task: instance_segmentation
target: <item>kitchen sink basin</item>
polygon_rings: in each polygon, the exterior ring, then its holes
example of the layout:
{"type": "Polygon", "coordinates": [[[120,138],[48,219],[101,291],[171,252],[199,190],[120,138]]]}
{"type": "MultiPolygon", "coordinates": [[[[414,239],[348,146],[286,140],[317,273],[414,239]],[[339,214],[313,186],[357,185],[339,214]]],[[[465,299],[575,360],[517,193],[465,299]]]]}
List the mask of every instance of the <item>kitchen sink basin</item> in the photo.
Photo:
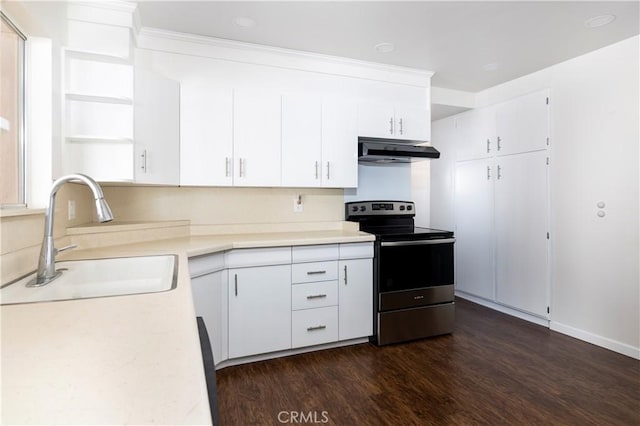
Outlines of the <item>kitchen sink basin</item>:
{"type": "Polygon", "coordinates": [[[127,295],[162,292],[174,289],[177,283],[177,274],[178,258],[174,255],[126,257],[91,260],[81,260],[56,262],[56,270],[63,272],[60,276],[46,285],[39,287],[27,287],[26,284],[35,277],[35,272],[10,283],[0,288],[0,304],[4,305],[105,297],[127,295]]]}

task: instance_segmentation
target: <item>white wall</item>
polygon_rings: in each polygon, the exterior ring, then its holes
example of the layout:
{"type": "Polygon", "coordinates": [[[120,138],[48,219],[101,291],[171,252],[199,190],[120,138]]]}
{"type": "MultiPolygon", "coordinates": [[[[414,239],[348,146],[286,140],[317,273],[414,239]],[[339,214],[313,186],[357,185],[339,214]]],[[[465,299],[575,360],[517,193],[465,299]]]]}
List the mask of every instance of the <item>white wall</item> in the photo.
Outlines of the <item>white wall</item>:
{"type": "MultiPolygon", "coordinates": [[[[639,196],[639,78],[639,37],[637,36],[479,93],[476,97],[478,107],[489,105],[544,88],[551,88],[551,230],[552,256],[551,261],[552,287],[551,328],[640,359],[639,196]],[[606,205],[604,218],[598,217],[596,204],[602,200],[606,205]]],[[[442,162],[442,169],[434,169],[433,181],[439,188],[432,191],[432,217],[438,220],[450,213],[448,204],[437,201],[446,198],[448,165],[442,162]]],[[[442,148],[439,138],[450,124],[445,119],[434,124],[433,144],[442,148]]]]}

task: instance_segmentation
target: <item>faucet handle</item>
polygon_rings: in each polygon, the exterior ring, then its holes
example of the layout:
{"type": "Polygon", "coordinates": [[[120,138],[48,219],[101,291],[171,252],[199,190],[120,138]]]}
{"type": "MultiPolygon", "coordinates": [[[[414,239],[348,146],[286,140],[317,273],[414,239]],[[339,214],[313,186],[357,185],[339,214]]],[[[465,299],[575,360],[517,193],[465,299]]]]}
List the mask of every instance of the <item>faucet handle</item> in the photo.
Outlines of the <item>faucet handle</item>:
{"type": "Polygon", "coordinates": [[[77,246],[76,244],[72,244],[58,249],[55,249],[55,255],[56,255],[62,252],[76,248],[77,248],[77,246]]]}

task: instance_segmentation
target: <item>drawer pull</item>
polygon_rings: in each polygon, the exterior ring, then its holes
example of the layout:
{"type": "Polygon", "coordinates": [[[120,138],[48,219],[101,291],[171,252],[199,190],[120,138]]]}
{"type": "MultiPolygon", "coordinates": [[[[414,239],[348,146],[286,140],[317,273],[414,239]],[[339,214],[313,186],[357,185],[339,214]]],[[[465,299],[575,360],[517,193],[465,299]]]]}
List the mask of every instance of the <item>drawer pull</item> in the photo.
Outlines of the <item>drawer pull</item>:
{"type": "Polygon", "coordinates": [[[327,297],[327,294],[319,294],[315,295],[310,295],[305,298],[309,299],[314,299],[323,298],[327,297]]]}
{"type": "Polygon", "coordinates": [[[307,275],[315,275],[326,274],[326,270],[320,270],[318,271],[309,271],[308,270],[307,275]]]}
{"type": "Polygon", "coordinates": [[[319,330],[326,329],[326,325],[317,325],[319,326],[315,326],[309,327],[308,326],[307,331],[314,331],[319,330]]]}

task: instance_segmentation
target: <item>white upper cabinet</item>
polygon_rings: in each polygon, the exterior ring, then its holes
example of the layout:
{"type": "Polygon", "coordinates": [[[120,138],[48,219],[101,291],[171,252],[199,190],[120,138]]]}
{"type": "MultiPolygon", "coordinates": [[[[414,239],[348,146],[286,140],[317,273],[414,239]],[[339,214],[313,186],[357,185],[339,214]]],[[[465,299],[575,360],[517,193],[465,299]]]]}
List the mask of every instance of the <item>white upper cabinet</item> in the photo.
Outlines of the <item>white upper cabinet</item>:
{"type": "Polygon", "coordinates": [[[180,184],[187,186],[229,186],[233,184],[233,93],[232,89],[213,87],[205,83],[183,83],[181,87],[180,110],[180,184]]]}
{"type": "Polygon", "coordinates": [[[357,187],[358,182],[357,113],[357,105],[353,100],[342,98],[323,98],[322,107],[322,187],[357,187]]]}
{"type": "Polygon", "coordinates": [[[322,102],[320,96],[301,94],[285,94],[282,98],[282,186],[317,187],[322,185],[322,102]]]}
{"type": "Polygon", "coordinates": [[[456,156],[457,160],[464,160],[486,158],[494,155],[497,149],[495,122],[495,109],[492,107],[479,108],[481,109],[472,110],[459,114],[456,120],[457,137],[456,156]]]}
{"type": "Polygon", "coordinates": [[[135,113],[135,161],[134,176],[137,183],[172,185],[178,185],[180,176],[180,134],[179,113],[180,91],[178,83],[138,67],[135,73],[134,109],[135,113]]]}
{"type": "Polygon", "coordinates": [[[281,185],[281,94],[269,91],[243,90],[235,90],[234,95],[233,123],[234,127],[234,163],[233,167],[234,185],[239,186],[253,186],[276,187],[281,185]]]}
{"type": "Polygon", "coordinates": [[[354,101],[343,98],[322,97],[309,94],[283,95],[282,110],[282,186],[305,187],[357,187],[357,107],[354,101]]]}
{"type": "Polygon", "coordinates": [[[514,99],[496,106],[495,122],[497,139],[497,155],[504,155],[541,150],[547,148],[549,130],[548,125],[548,101],[549,93],[547,89],[514,99]]]}
{"type": "Polygon", "coordinates": [[[360,136],[414,140],[426,141],[430,139],[430,113],[428,107],[400,106],[389,104],[370,102],[364,102],[359,105],[358,114],[358,132],[360,136]]]}

